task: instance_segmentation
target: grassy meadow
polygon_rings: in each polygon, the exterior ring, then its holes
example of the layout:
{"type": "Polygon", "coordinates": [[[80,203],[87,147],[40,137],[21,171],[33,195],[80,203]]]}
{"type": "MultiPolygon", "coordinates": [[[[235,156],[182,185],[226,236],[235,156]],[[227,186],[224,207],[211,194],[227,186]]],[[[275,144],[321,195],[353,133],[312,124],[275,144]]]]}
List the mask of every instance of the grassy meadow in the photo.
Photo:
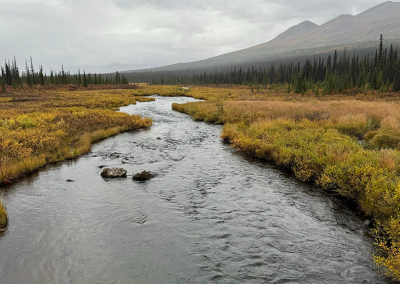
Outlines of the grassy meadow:
{"type": "MultiPolygon", "coordinates": [[[[0,95],[0,185],[9,183],[47,164],[77,157],[89,151],[93,142],[97,141],[124,131],[147,127],[153,123],[151,119],[114,111],[123,105],[134,104],[138,101],[150,101],[155,99],[146,97],[134,96],[132,89],[104,89],[100,88],[89,90],[83,90],[69,86],[52,89],[36,86],[34,88],[10,89],[0,95]]],[[[5,225],[7,221],[7,214],[0,202],[0,227],[5,225]]]]}
{"type": "Polygon", "coordinates": [[[397,93],[381,94],[374,92],[348,95],[344,94],[319,96],[312,93],[304,94],[285,93],[285,88],[272,87],[257,91],[242,86],[204,87],[193,86],[188,90],[170,86],[147,86],[140,92],[171,96],[182,92],[188,96],[205,99],[206,101],[182,104],[174,104],[172,109],[191,115],[194,119],[224,125],[221,137],[238,149],[258,158],[274,162],[279,166],[290,169],[299,180],[312,182],[323,189],[337,192],[341,195],[356,201],[360,209],[374,220],[372,232],[375,237],[378,250],[374,258],[383,273],[394,279],[400,280],[400,102],[397,93]]]}

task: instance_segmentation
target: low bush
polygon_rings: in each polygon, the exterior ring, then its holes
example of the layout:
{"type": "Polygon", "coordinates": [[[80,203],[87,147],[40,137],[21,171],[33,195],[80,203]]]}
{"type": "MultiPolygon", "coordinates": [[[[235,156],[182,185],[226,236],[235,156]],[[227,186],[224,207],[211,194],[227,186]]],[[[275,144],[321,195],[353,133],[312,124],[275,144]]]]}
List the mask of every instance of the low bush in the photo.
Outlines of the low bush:
{"type": "MultiPolygon", "coordinates": [[[[121,132],[138,128],[149,127],[153,120],[114,111],[119,106],[136,103],[136,99],[131,95],[132,90],[106,90],[65,92],[58,90],[35,93],[18,93],[14,95],[20,99],[15,101],[6,101],[0,102],[0,158],[0,185],[11,181],[46,164],[76,157],[89,151],[93,142],[121,132]]],[[[153,98],[138,98],[138,100],[149,101],[153,98]]]]}
{"type": "Polygon", "coordinates": [[[8,222],[8,218],[7,213],[5,209],[2,205],[1,200],[0,201],[0,229],[4,228],[7,224],[8,222]]]}

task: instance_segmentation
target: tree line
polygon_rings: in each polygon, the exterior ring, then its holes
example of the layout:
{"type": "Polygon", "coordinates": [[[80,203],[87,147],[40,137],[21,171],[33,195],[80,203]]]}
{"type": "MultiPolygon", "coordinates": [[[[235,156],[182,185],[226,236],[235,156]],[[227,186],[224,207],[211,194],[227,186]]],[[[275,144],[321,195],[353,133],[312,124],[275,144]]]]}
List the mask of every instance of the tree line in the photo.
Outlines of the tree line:
{"type": "Polygon", "coordinates": [[[5,65],[0,67],[1,72],[0,75],[0,80],[1,90],[5,92],[6,86],[11,86],[14,88],[22,87],[26,84],[29,88],[35,85],[63,85],[74,84],[80,86],[87,87],[90,85],[103,85],[114,84],[112,85],[129,84],[128,79],[120,73],[118,71],[112,74],[99,74],[95,73],[93,74],[79,71],[75,75],[65,71],[62,65],[61,70],[58,72],[51,70],[49,75],[43,72],[43,68],[41,64],[36,72],[31,57],[29,61],[25,61],[25,71],[20,72],[15,58],[11,61],[5,61],[5,65]]]}
{"type": "Polygon", "coordinates": [[[139,81],[151,84],[224,84],[247,85],[258,88],[273,84],[287,84],[288,91],[294,90],[297,94],[306,92],[310,89],[318,93],[322,92],[326,94],[341,92],[356,88],[365,92],[370,89],[385,92],[390,90],[396,92],[400,91],[400,60],[397,46],[383,47],[383,39],[381,35],[378,49],[353,51],[350,55],[346,48],[340,56],[336,49],[333,54],[311,58],[306,58],[293,63],[293,61],[264,63],[264,67],[251,66],[246,69],[241,67],[231,67],[230,69],[210,71],[189,70],[153,72],[139,72],[126,74],[130,81],[139,81]]]}

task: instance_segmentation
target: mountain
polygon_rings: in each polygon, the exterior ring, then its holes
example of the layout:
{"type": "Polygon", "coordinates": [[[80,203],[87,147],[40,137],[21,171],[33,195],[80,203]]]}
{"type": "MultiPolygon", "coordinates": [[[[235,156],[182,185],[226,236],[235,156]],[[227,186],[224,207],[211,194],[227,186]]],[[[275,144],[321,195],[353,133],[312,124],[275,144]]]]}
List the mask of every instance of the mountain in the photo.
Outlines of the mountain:
{"type": "Polygon", "coordinates": [[[329,51],[336,49],[364,47],[377,45],[380,35],[383,34],[386,42],[400,42],[400,2],[394,2],[388,1],[367,10],[357,15],[341,15],[336,18],[321,25],[306,21],[290,28],[270,41],[256,46],[195,62],[175,64],[163,67],[148,69],[145,71],[163,71],[198,68],[214,68],[219,66],[236,65],[252,62],[268,61],[283,57],[292,57],[296,55],[307,55],[329,51]]]}
{"type": "Polygon", "coordinates": [[[319,27],[318,25],[312,22],[308,21],[305,21],[301,23],[288,29],[288,30],[282,33],[275,38],[275,40],[283,40],[293,38],[291,37],[302,35],[312,31],[319,27]]]}

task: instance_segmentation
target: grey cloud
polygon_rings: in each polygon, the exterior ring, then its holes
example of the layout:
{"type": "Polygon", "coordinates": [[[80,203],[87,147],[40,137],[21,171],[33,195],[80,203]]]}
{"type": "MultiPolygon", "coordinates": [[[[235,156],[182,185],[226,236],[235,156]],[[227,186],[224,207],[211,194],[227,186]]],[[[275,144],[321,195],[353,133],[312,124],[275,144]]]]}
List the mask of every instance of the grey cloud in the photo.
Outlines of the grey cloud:
{"type": "MultiPolygon", "coordinates": [[[[173,10],[180,10],[191,9],[211,11],[219,11],[223,14],[228,15],[237,19],[246,19],[249,21],[272,21],[284,19],[290,19],[294,17],[300,17],[319,18],[323,15],[330,15],[334,16],[347,13],[351,14],[359,12],[380,3],[380,1],[372,0],[357,0],[349,1],[339,0],[335,1],[327,0],[311,0],[305,1],[283,0],[255,0],[251,1],[235,0],[228,1],[224,0],[205,0],[201,1],[195,0],[189,0],[185,1],[179,0],[171,0],[167,1],[159,0],[150,0],[146,1],[134,0],[110,0],[120,8],[129,9],[136,9],[142,7],[153,7],[154,9],[173,10]]],[[[329,21],[329,18],[324,19],[329,21]]]]}

